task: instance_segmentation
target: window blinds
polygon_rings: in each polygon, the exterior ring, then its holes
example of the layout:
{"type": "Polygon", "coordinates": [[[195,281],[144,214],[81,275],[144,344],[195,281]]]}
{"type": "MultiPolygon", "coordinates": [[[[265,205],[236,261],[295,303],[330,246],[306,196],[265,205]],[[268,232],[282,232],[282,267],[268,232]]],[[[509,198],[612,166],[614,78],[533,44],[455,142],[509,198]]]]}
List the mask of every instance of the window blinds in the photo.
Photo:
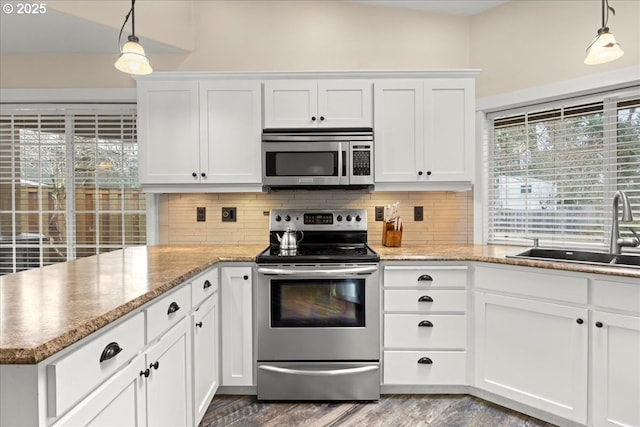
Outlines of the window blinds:
{"type": "Polygon", "coordinates": [[[10,110],[3,106],[0,125],[0,274],[101,253],[133,245],[146,244],[145,199],[137,182],[136,111],[129,106],[97,108],[85,108],[77,106],[40,111],[20,109],[10,110]]]}
{"type": "Polygon", "coordinates": [[[634,224],[621,224],[622,235],[631,235],[627,225],[640,229],[640,96],[630,97],[614,96],[584,103],[573,103],[536,110],[513,113],[506,112],[489,118],[490,128],[487,169],[488,187],[488,241],[492,243],[505,242],[522,243],[524,239],[539,238],[542,244],[553,246],[607,248],[612,216],[611,201],[615,190],[624,190],[630,198],[636,213],[634,224]]]}

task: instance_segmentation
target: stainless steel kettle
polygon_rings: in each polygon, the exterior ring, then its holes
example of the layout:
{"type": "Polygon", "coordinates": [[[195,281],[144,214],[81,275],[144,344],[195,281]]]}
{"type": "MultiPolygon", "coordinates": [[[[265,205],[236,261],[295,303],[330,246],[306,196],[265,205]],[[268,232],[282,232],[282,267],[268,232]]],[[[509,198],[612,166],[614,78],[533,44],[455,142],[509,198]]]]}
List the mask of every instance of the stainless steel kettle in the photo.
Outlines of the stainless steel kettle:
{"type": "Polygon", "coordinates": [[[298,243],[301,242],[305,234],[301,231],[292,230],[289,226],[286,230],[281,237],[276,234],[279,244],[281,250],[286,250],[297,249],[298,243]],[[298,241],[298,234],[296,233],[300,233],[300,237],[298,241]]]}

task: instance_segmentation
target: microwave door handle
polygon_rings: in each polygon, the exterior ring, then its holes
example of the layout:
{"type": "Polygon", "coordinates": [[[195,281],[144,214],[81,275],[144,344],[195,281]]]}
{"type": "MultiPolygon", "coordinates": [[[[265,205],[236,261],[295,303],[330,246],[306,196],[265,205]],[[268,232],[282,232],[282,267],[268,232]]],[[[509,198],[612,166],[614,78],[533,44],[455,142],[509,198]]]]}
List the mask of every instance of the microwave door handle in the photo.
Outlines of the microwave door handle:
{"type": "Polygon", "coordinates": [[[344,185],[349,184],[349,178],[348,174],[349,166],[349,155],[348,151],[349,143],[344,143],[346,146],[343,150],[343,142],[340,142],[339,145],[340,156],[339,165],[339,178],[340,184],[344,185]]]}

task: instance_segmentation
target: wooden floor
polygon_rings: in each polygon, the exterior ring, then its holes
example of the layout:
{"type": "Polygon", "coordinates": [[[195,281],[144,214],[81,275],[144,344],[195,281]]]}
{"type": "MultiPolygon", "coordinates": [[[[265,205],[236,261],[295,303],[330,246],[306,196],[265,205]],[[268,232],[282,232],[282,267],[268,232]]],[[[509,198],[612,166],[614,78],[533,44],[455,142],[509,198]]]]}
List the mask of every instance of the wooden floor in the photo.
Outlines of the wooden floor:
{"type": "Polygon", "coordinates": [[[241,396],[221,395],[214,398],[199,427],[237,426],[246,427],[334,427],[339,426],[392,427],[417,427],[422,426],[445,427],[461,427],[465,426],[482,427],[553,427],[553,425],[468,395],[383,395],[378,402],[258,402],[255,396],[241,396]]]}

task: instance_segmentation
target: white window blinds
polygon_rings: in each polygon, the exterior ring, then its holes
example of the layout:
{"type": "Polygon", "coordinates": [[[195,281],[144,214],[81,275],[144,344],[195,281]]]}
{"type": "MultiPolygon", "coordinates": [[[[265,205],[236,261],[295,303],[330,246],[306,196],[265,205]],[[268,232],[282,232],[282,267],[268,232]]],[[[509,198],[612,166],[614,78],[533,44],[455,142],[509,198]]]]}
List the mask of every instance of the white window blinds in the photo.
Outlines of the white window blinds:
{"type": "Polygon", "coordinates": [[[552,246],[606,248],[610,232],[612,213],[611,201],[616,190],[622,190],[631,198],[636,220],[631,224],[621,224],[622,236],[632,236],[628,225],[640,230],[640,92],[636,91],[632,96],[612,96],[595,100],[555,105],[544,109],[497,114],[489,117],[490,127],[488,158],[488,242],[493,243],[503,242],[524,243],[523,239],[539,238],[542,244],[552,246]]]}
{"type": "Polygon", "coordinates": [[[129,106],[85,107],[81,106],[59,107],[37,111],[30,108],[9,108],[3,105],[0,127],[0,274],[8,273],[146,243],[145,199],[137,182],[136,110],[129,106]]]}

